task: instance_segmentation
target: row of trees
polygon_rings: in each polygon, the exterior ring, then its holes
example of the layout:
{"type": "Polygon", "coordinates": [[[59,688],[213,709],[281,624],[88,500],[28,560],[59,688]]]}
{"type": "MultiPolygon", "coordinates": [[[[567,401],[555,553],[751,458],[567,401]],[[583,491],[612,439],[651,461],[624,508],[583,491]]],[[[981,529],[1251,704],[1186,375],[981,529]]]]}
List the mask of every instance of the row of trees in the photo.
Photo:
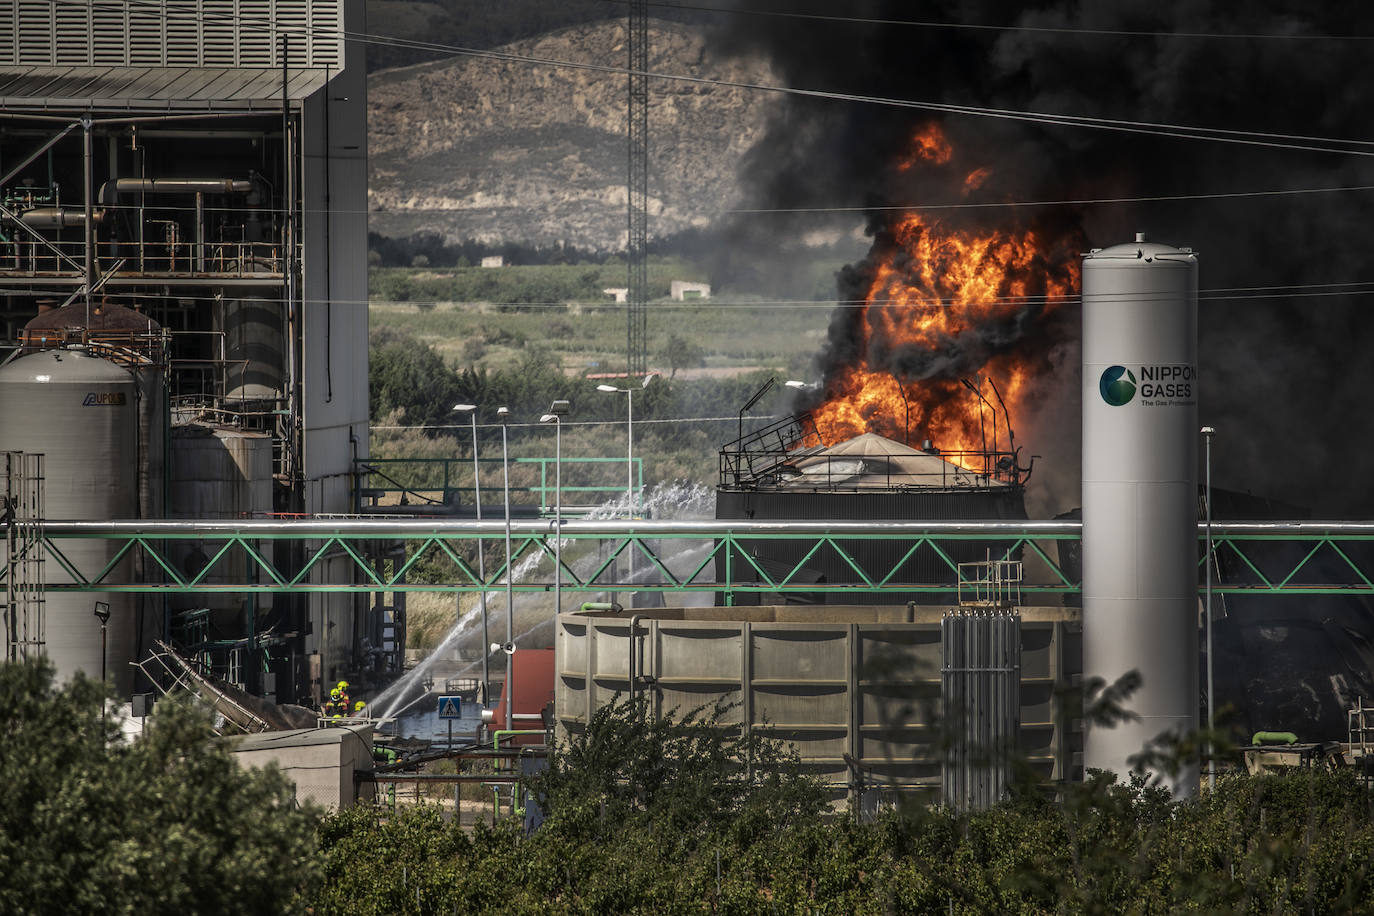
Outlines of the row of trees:
{"type": "MultiPolygon", "coordinates": [[[[537,345],[524,345],[516,364],[509,369],[451,368],[437,351],[410,335],[380,329],[372,331],[369,358],[369,410],[374,419],[397,411],[406,425],[443,425],[453,423],[452,405],[459,402],[477,403],[483,419],[490,419],[498,406],[506,406],[519,416],[541,414],[553,399],[570,399],[579,419],[608,420],[624,417],[624,405],[612,399],[591,396],[592,387],[587,379],[565,375],[547,350],[537,345]]],[[[725,378],[687,381],[661,377],[635,397],[637,419],[730,416],[758,389],[770,373],[764,371],[725,378]]],[[[671,334],[662,361],[677,369],[700,364],[703,354],[698,346],[671,334]]]]}
{"type": "MultiPolygon", "coordinates": [[[[554,399],[570,400],[576,422],[624,422],[625,399],[597,393],[589,379],[564,375],[548,352],[539,346],[525,345],[516,364],[508,369],[451,368],[436,351],[411,336],[378,329],[371,337],[369,387],[371,416],[410,426],[460,426],[428,433],[447,441],[447,454],[462,454],[468,447],[468,437],[452,410],[454,403],[478,404],[478,424],[495,423],[497,407],[508,406],[513,422],[527,422],[543,414],[554,399]]],[[[736,423],[729,420],[772,373],[765,371],[718,379],[658,379],[635,395],[636,453],[646,460],[646,480],[659,481],[685,477],[701,481],[713,480],[719,446],[737,436],[736,423]],[[727,417],[712,423],[656,423],[652,421],[727,417]]],[[[689,342],[672,336],[662,362],[672,366],[700,364],[702,353],[689,342]]],[[[578,445],[586,454],[619,452],[621,438],[588,434],[578,445]]],[[[398,443],[412,454],[392,454],[385,435],[373,436],[377,457],[414,457],[427,450],[410,441],[398,443]]],[[[782,404],[783,393],[777,402],[758,405],[758,413],[782,404]]]]}
{"type": "MultiPolygon", "coordinates": [[[[504,311],[534,306],[546,310],[548,306],[573,302],[612,303],[602,290],[622,279],[612,280],[605,277],[603,268],[592,266],[559,269],[544,268],[538,269],[513,268],[461,270],[449,274],[416,276],[414,271],[384,269],[372,271],[369,277],[369,297],[375,301],[412,302],[423,311],[433,309],[435,302],[497,302],[504,311]]],[[[667,284],[652,293],[657,297],[667,297],[667,284]]]]}
{"type": "Polygon", "coordinates": [[[514,822],[466,833],[432,806],[392,812],[364,805],[332,816],[297,806],[279,773],[238,769],[224,743],[209,740],[209,712],[191,702],[163,702],[138,740],[123,741],[107,711],[105,687],[81,677],[56,687],[45,664],[0,663],[0,701],[8,734],[0,747],[0,772],[12,800],[0,810],[0,911],[18,913],[272,913],[361,914],[717,912],[760,913],[1348,913],[1374,909],[1374,795],[1352,771],[1299,770],[1272,776],[1226,775],[1214,792],[1183,802],[1138,778],[1124,785],[1103,774],[1054,788],[1017,781],[1008,800],[988,811],[964,816],[940,807],[898,802],[873,819],[832,812],[825,793],[779,743],[737,734],[725,708],[655,718],[638,702],[604,706],[525,787],[545,810],[544,824],[527,837],[514,822]]]}
{"type": "Polygon", "coordinates": [[[369,261],[372,266],[393,267],[460,267],[477,266],[484,257],[500,256],[506,265],[604,264],[613,256],[609,252],[582,248],[560,243],[548,246],[516,242],[485,242],[471,238],[460,241],[450,241],[439,232],[421,231],[406,237],[399,238],[368,232],[369,261]]]}

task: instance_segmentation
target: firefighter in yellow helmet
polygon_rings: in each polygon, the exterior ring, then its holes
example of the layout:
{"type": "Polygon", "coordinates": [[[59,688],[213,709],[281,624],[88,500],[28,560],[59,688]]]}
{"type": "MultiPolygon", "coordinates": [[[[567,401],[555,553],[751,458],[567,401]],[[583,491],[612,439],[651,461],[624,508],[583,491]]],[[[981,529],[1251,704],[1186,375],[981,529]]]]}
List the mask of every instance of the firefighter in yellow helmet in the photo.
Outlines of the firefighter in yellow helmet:
{"type": "Polygon", "coordinates": [[[331,690],[329,699],[324,705],[323,711],[326,718],[339,718],[341,714],[341,691],[336,687],[331,690]]]}
{"type": "Polygon", "coordinates": [[[339,716],[347,716],[351,714],[352,706],[348,692],[349,683],[345,680],[340,680],[335,690],[338,692],[339,716]]]}
{"type": "Polygon", "coordinates": [[[364,712],[366,704],[363,700],[358,700],[355,705],[353,715],[358,718],[364,718],[364,712]]]}

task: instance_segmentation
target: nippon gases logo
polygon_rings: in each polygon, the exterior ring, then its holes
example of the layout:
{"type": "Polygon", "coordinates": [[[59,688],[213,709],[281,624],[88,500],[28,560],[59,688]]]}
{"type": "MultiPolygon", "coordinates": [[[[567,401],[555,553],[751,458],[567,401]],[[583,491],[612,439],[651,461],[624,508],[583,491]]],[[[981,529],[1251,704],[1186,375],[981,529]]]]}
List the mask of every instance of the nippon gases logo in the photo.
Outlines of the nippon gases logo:
{"type": "Polygon", "coordinates": [[[1109,366],[1099,377],[1099,391],[1104,403],[1114,407],[1124,406],[1136,399],[1141,406],[1192,406],[1195,402],[1194,382],[1196,378],[1196,370],[1192,365],[1141,365],[1136,370],[1120,365],[1109,366]]]}
{"type": "Polygon", "coordinates": [[[1104,370],[1099,381],[1099,390],[1104,401],[1111,406],[1122,406],[1128,403],[1135,395],[1137,388],[1137,378],[1129,369],[1119,365],[1114,365],[1104,370]]]}

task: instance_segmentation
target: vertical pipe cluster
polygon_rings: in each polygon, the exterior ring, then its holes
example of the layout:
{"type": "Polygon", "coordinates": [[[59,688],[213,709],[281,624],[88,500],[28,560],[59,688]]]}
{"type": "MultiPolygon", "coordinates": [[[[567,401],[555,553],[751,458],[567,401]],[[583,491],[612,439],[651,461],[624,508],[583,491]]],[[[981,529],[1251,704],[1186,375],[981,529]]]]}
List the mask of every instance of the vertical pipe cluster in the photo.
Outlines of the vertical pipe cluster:
{"type": "Polygon", "coordinates": [[[959,811],[984,810],[1002,799],[1006,791],[1020,723],[1020,615],[998,608],[961,608],[941,618],[943,729],[947,739],[942,772],[943,799],[946,805],[959,811]]]}

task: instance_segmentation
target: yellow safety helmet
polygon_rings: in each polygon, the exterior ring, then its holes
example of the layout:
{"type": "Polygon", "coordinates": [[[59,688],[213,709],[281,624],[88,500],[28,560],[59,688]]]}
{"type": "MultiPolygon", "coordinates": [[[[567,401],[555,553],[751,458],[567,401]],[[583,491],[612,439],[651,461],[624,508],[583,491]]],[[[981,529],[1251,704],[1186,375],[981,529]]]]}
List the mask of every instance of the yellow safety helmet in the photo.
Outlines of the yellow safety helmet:
{"type": "Polygon", "coordinates": [[[335,700],[339,700],[341,696],[340,688],[333,688],[330,693],[331,699],[335,700]]]}
{"type": "Polygon", "coordinates": [[[355,705],[355,711],[361,712],[365,707],[366,705],[364,701],[358,700],[355,705]]]}
{"type": "Polygon", "coordinates": [[[340,680],[337,685],[338,689],[342,691],[347,689],[349,685],[346,680],[340,680]]]}

